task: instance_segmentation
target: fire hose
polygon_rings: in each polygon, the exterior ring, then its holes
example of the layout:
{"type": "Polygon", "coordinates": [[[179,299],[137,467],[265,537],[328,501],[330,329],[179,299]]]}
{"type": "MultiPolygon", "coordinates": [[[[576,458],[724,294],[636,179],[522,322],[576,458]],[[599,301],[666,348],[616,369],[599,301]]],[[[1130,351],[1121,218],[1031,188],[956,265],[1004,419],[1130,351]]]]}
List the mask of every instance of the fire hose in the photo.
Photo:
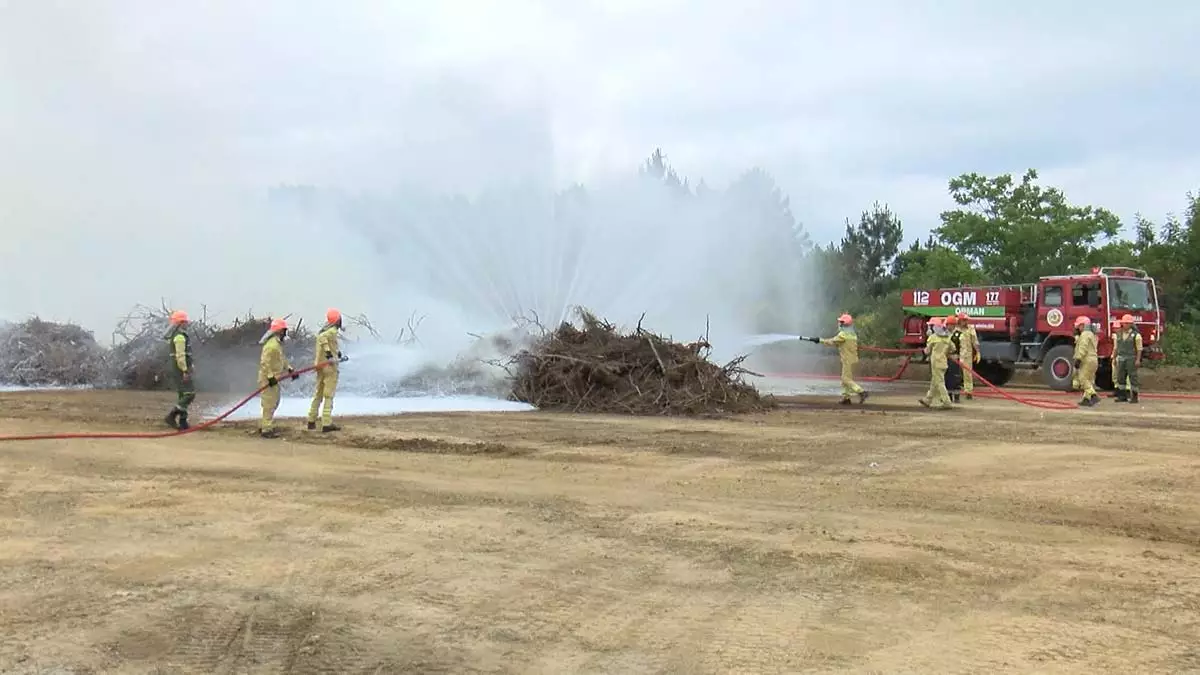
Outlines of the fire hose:
{"type": "MultiPolygon", "coordinates": [[[[218,424],[240,409],[272,385],[268,384],[260,387],[220,414],[216,417],[184,430],[176,430],[160,432],[87,432],[0,436],[0,442],[69,439],[160,439],[186,435],[210,428],[218,424]]],[[[295,370],[294,372],[285,374],[284,378],[293,378],[326,366],[336,361],[330,360],[295,370]]]]}
{"type": "MultiPolygon", "coordinates": [[[[974,377],[986,387],[986,391],[973,394],[982,398],[1001,398],[1032,407],[1050,410],[1072,410],[1079,409],[1077,405],[1058,400],[1039,398],[1044,395],[1059,396],[1070,396],[1076,392],[1051,391],[1038,392],[1038,396],[1028,396],[1013,394],[996,385],[970,367],[957,360],[951,358],[962,367],[964,374],[974,377]]],[[[891,376],[866,376],[854,379],[869,382],[894,382],[900,380],[915,355],[923,353],[923,350],[915,348],[889,348],[866,345],[860,345],[858,350],[874,353],[892,355],[905,355],[896,373],[891,376]]],[[[1200,400],[1200,394],[1181,394],[1147,393],[1139,393],[1141,398],[1161,400],[1200,400]]],[[[797,373],[790,373],[785,375],[780,374],[775,376],[809,379],[840,379],[840,375],[797,373]]]]}

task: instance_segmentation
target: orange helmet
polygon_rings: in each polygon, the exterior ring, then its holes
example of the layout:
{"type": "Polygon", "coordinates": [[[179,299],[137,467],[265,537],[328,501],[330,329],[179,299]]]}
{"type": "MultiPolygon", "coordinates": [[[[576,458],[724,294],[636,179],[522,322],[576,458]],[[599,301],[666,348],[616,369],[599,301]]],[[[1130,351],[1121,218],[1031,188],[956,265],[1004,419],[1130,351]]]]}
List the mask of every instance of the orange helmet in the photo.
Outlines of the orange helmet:
{"type": "Polygon", "coordinates": [[[326,313],[326,322],[329,324],[334,324],[339,323],[342,319],[342,314],[338,309],[334,308],[329,308],[326,313]]]}
{"type": "Polygon", "coordinates": [[[966,312],[962,311],[958,311],[955,316],[959,322],[966,322],[969,320],[969,316],[966,312]]]}
{"type": "Polygon", "coordinates": [[[945,317],[936,316],[929,319],[928,324],[932,326],[944,327],[946,323],[945,317]]]}
{"type": "Polygon", "coordinates": [[[269,328],[269,332],[274,333],[287,330],[288,327],[286,321],[283,319],[274,319],[270,324],[269,328]]]}
{"type": "Polygon", "coordinates": [[[838,317],[838,323],[844,325],[853,325],[853,318],[849,313],[844,313],[838,317]]]}
{"type": "Polygon", "coordinates": [[[188,314],[184,311],[180,310],[176,310],[170,314],[169,321],[171,325],[180,325],[189,322],[188,314]]]}
{"type": "Polygon", "coordinates": [[[1086,316],[1079,316],[1075,321],[1075,326],[1087,326],[1091,324],[1090,318],[1086,316]]]}
{"type": "Polygon", "coordinates": [[[1134,317],[1129,314],[1125,314],[1120,318],[1120,323],[1132,325],[1134,322],[1134,317]]]}

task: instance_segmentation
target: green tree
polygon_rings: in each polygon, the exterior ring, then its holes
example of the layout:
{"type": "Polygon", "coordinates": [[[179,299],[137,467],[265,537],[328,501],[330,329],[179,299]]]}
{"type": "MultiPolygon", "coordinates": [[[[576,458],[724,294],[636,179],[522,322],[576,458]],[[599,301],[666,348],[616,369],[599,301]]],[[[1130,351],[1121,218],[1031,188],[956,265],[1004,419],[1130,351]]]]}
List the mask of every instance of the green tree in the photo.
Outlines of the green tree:
{"type": "Polygon", "coordinates": [[[965,256],[937,242],[934,237],[930,237],[923,246],[919,241],[914,241],[909,249],[898,255],[893,263],[891,272],[900,289],[925,289],[949,287],[984,283],[984,277],[965,256]]]}
{"type": "Polygon", "coordinates": [[[889,285],[888,273],[899,252],[903,237],[902,223],[888,207],[875,202],[870,211],[863,211],[857,224],[853,224],[847,219],[845,225],[845,234],[841,241],[842,262],[849,273],[853,291],[857,294],[877,298],[885,294],[889,285]]]}
{"type": "Polygon", "coordinates": [[[1044,275],[1059,274],[1086,269],[1090,255],[1096,244],[1115,238],[1120,228],[1119,219],[1107,209],[1071,205],[1059,189],[1037,185],[1037,171],[1029,169],[1018,183],[1010,173],[991,178],[975,173],[964,174],[949,181],[951,196],[961,208],[941,213],[942,224],[934,231],[939,240],[977,265],[985,276],[998,283],[1018,283],[1030,281],[1044,275]]]}

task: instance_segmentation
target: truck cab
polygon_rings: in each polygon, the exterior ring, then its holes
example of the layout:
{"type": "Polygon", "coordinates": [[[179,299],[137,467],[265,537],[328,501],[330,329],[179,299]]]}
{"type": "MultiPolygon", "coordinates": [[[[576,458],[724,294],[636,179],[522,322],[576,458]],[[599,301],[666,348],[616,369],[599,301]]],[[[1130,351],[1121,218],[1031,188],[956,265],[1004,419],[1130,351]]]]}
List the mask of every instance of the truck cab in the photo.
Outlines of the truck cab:
{"type": "Polygon", "coordinates": [[[1111,323],[1126,314],[1131,315],[1143,339],[1145,359],[1163,358],[1160,342],[1165,318],[1159,304],[1155,282],[1142,270],[1124,267],[1099,267],[1086,274],[1041,277],[1036,283],[927,291],[905,291],[903,295],[906,316],[904,342],[911,345],[923,344],[926,324],[929,317],[965,311],[979,336],[981,362],[975,369],[993,384],[1001,385],[1009,381],[1016,368],[1041,369],[1043,382],[1054,389],[1070,390],[1074,376],[1073,359],[1074,325],[1078,316],[1088,316],[1098,337],[1100,362],[1096,385],[1110,389],[1112,373],[1107,358],[1113,350],[1111,323]]]}

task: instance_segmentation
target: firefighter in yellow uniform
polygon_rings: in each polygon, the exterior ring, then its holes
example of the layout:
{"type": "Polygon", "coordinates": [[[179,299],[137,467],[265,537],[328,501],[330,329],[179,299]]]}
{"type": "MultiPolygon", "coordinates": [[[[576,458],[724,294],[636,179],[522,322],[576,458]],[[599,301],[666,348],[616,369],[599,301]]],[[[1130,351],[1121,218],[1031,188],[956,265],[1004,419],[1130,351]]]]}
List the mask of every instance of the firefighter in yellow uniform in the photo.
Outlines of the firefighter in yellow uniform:
{"type": "Polygon", "coordinates": [[[851,396],[857,396],[860,404],[868,398],[867,392],[855,382],[853,372],[854,366],[858,361],[858,347],[856,331],[853,326],[853,318],[849,313],[841,315],[838,319],[838,332],[833,338],[812,338],[813,341],[828,346],[834,346],[838,348],[841,367],[842,405],[848,405],[852,403],[851,396]]]}
{"type": "Polygon", "coordinates": [[[1140,368],[1143,348],[1143,340],[1134,323],[1132,315],[1126,314],[1121,317],[1121,330],[1113,334],[1113,362],[1114,382],[1116,389],[1116,401],[1123,402],[1138,403],[1139,385],[1138,369],[1140,368]]]}
{"type": "Polygon", "coordinates": [[[279,379],[285,373],[289,374],[294,381],[298,375],[288,361],[282,346],[288,329],[286,321],[282,319],[274,319],[261,340],[262,346],[258,375],[258,387],[267,387],[261,394],[262,415],[260,427],[260,436],[267,438],[276,438],[279,432],[274,428],[274,416],[281,399],[279,379]]]}
{"type": "MultiPolygon", "coordinates": [[[[1114,390],[1107,396],[1116,400],[1121,388],[1116,386],[1117,382],[1116,374],[1117,366],[1119,360],[1114,350],[1108,358],[1110,365],[1110,372],[1111,378],[1114,384],[1114,390]]],[[[1109,325],[1110,337],[1110,341],[1115,342],[1115,337],[1121,330],[1121,324],[1119,319],[1113,319],[1109,325]]]]}
{"type": "Polygon", "coordinates": [[[333,400],[338,381],[338,364],[348,359],[339,351],[338,334],[342,326],[342,316],[338,309],[329,309],[326,314],[326,324],[318,333],[316,340],[314,365],[318,367],[316,374],[316,387],[307,417],[307,429],[315,430],[319,411],[321,412],[322,432],[332,432],[340,430],[340,426],[332,423],[333,400]],[[321,411],[322,401],[324,405],[321,411]]]}
{"type": "Polygon", "coordinates": [[[974,376],[973,371],[976,365],[981,362],[980,343],[976,329],[970,325],[969,316],[964,312],[958,312],[956,317],[960,333],[960,362],[967,365],[963,372],[962,391],[968,400],[973,400],[973,384],[974,376]]]}
{"type": "Polygon", "coordinates": [[[1082,397],[1078,405],[1082,407],[1093,407],[1100,401],[1094,387],[1096,374],[1098,366],[1098,340],[1096,334],[1093,330],[1090,318],[1081,316],[1076,319],[1075,326],[1074,367],[1078,383],[1082,393],[1082,397]]]}
{"type": "Polygon", "coordinates": [[[940,409],[948,409],[952,407],[945,384],[945,376],[948,366],[948,352],[951,346],[951,342],[946,329],[946,317],[934,317],[929,320],[930,331],[927,337],[924,352],[928,357],[931,371],[931,384],[925,396],[918,401],[921,405],[928,408],[935,406],[940,409]]]}

